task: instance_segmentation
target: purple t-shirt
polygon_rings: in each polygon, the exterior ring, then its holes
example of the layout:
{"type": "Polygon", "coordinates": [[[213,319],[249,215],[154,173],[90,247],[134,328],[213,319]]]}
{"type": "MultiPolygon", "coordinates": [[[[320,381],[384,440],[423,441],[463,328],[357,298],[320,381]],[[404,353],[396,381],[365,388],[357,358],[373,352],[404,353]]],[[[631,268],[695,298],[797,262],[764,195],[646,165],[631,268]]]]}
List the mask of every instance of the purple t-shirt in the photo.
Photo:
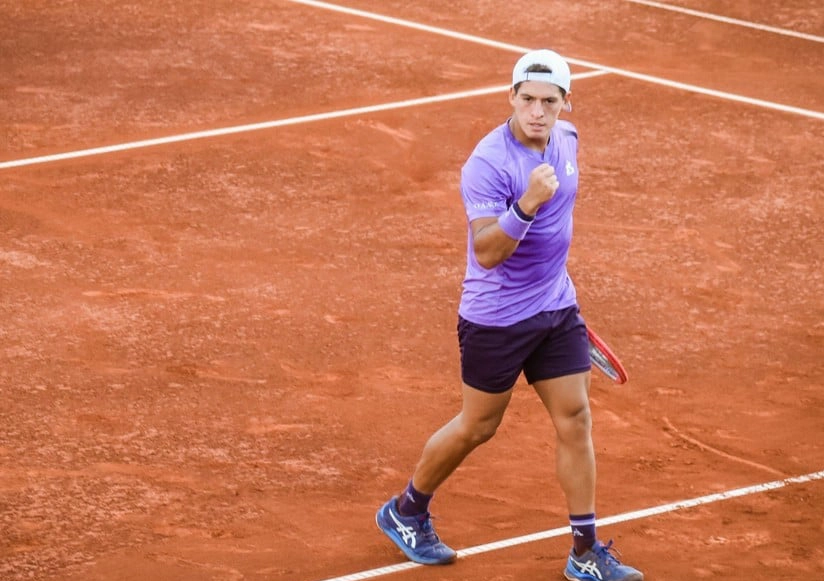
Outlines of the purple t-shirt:
{"type": "Polygon", "coordinates": [[[566,268],[573,227],[573,211],[578,185],[577,150],[578,146],[577,131],[570,122],[558,120],[551,131],[550,141],[543,155],[522,145],[512,133],[507,122],[496,128],[480,141],[462,169],[461,192],[468,220],[501,215],[526,192],[531,171],[544,161],[554,167],[560,186],[550,201],[540,208],[528,232],[513,254],[502,263],[487,270],[478,264],[473,249],[471,226],[468,233],[467,265],[459,311],[463,318],[477,324],[491,326],[508,326],[526,319],[540,312],[561,309],[575,305],[577,301],[576,292],[566,268]]]}

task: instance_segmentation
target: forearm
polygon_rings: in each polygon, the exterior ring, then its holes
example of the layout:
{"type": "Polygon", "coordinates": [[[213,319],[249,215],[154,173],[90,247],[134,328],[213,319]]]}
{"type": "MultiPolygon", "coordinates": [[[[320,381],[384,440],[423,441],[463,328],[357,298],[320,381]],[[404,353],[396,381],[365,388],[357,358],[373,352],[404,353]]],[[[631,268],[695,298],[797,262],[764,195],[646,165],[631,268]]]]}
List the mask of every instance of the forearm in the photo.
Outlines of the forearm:
{"type": "Polygon", "coordinates": [[[488,219],[473,225],[473,245],[476,259],[482,267],[490,269],[500,264],[511,256],[517,248],[521,240],[525,237],[534,217],[525,213],[517,202],[506,212],[497,218],[488,219]]]}
{"type": "Polygon", "coordinates": [[[474,235],[474,252],[476,260],[483,268],[491,269],[500,264],[510,257],[518,247],[519,241],[508,236],[501,228],[496,220],[481,229],[474,235]]]}

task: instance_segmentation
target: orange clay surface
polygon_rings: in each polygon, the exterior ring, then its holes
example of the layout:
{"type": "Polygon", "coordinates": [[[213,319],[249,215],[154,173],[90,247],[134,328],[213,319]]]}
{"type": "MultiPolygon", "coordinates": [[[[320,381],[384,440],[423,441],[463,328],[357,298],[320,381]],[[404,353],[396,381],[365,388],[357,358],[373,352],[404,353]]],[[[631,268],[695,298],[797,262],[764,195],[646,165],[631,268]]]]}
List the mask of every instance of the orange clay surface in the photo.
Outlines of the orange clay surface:
{"type": "MultiPolygon", "coordinates": [[[[0,578],[4,581],[319,581],[406,562],[373,523],[377,507],[406,484],[425,439],[460,408],[456,313],[464,267],[466,224],[458,192],[459,169],[477,141],[510,113],[504,92],[0,170],[0,578]]],[[[571,268],[586,319],[622,358],[631,378],[623,387],[593,374],[592,403],[599,466],[598,515],[602,518],[802,475],[818,474],[803,482],[599,527],[650,581],[804,581],[824,577],[824,195],[824,70],[824,44],[625,2],[429,1],[351,1],[348,6],[506,43],[496,47],[288,1],[0,2],[0,162],[211,129],[311,115],[507,84],[520,48],[552,47],[569,58],[817,112],[819,117],[706,95],[613,73],[573,81],[574,112],[563,115],[579,128],[581,177],[571,268]]],[[[432,507],[441,538],[458,550],[569,525],[554,471],[553,427],[535,394],[521,382],[497,437],[474,453],[438,493],[432,507]]],[[[405,569],[379,578],[435,581],[560,579],[571,540],[564,534],[460,559],[450,567],[405,569]]],[[[814,0],[727,2],[683,0],[680,5],[824,37],[822,9],[814,0]]],[[[593,70],[573,62],[575,74],[593,70]]]]}

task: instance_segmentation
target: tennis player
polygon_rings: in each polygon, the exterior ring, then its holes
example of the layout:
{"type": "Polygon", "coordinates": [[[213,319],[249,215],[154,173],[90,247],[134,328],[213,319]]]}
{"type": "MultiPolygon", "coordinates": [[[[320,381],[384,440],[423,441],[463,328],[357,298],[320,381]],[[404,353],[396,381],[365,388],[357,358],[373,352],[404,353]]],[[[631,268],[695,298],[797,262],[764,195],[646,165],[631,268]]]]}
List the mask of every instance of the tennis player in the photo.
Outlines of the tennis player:
{"type": "Polygon", "coordinates": [[[379,528],[413,561],[424,564],[445,564],[456,560],[456,552],[441,541],[431,523],[429,507],[435,491],[476,447],[489,440],[499,427],[521,372],[539,395],[556,431],[556,474],[566,499],[573,543],[564,572],[566,579],[592,581],[642,581],[643,574],[619,561],[611,552],[612,540],[605,544],[597,539],[595,505],[596,472],[589,402],[590,364],[585,323],[579,311],[575,287],[567,271],[578,182],[578,132],[570,122],[558,119],[562,111],[570,109],[571,69],[561,56],[550,50],[536,50],[523,55],[514,66],[509,99],[513,114],[480,141],[462,168],[461,193],[468,221],[467,264],[457,326],[461,360],[463,406],[458,414],[429,438],[405,490],[382,506],[375,516],[379,528]]]}

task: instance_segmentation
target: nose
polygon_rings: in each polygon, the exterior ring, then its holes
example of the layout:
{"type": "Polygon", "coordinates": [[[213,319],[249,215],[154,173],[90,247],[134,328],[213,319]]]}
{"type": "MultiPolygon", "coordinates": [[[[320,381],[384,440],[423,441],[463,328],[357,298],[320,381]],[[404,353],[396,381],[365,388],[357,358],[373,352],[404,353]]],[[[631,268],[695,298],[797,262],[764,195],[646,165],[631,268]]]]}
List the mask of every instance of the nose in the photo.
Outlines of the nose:
{"type": "Polygon", "coordinates": [[[535,117],[539,117],[543,116],[544,112],[543,103],[540,99],[536,99],[531,103],[530,110],[530,114],[535,117]]]}

